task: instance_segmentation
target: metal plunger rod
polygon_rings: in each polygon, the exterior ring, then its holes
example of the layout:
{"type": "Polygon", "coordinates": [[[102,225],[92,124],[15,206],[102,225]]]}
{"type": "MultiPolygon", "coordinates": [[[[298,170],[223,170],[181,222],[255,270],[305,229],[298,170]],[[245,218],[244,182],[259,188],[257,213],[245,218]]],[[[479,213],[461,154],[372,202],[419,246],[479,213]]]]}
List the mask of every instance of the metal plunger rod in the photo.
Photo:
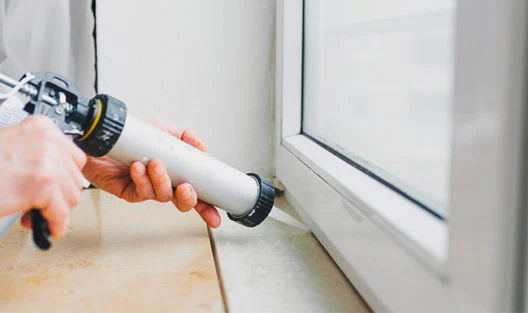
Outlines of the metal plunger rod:
{"type": "MultiPolygon", "coordinates": [[[[4,74],[0,73],[0,82],[9,87],[14,88],[20,82],[4,74]]],[[[37,90],[35,89],[30,90],[29,86],[23,86],[20,91],[30,96],[36,96],[37,94],[37,90]]]]}
{"type": "MultiPolygon", "coordinates": [[[[18,91],[18,92],[32,98],[37,96],[38,94],[38,90],[33,86],[26,84],[25,83],[18,91]]],[[[19,84],[19,81],[15,80],[8,76],[1,73],[0,74],[0,83],[1,83],[9,87],[14,88],[19,84]]],[[[51,105],[58,105],[58,102],[53,98],[46,94],[45,94],[43,95],[42,96],[42,100],[47,103],[51,105]]]]}

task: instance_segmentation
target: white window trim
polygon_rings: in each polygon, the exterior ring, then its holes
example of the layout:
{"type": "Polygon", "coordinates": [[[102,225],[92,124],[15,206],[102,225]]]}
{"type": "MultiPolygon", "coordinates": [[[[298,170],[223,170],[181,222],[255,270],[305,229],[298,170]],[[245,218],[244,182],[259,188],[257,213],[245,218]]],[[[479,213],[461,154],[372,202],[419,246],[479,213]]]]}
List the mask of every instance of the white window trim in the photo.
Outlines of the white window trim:
{"type": "Polygon", "coordinates": [[[277,4],[276,124],[276,173],[287,188],[287,196],[347,276],[375,311],[402,311],[409,312],[442,311],[446,312],[471,311],[515,311],[521,308],[523,291],[519,289],[521,272],[520,211],[523,206],[522,164],[525,114],[525,82],[528,6],[524,0],[458,0],[453,117],[454,125],[452,150],[450,215],[448,225],[438,225],[438,220],[424,214],[411,214],[432,231],[423,238],[415,236],[415,229],[398,227],[402,209],[412,210],[412,204],[342,161],[301,134],[302,64],[302,0],[280,0],[277,4]],[[449,227],[448,240],[444,234],[449,227]],[[393,207],[398,201],[400,208],[393,207]]]}
{"type": "Polygon", "coordinates": [[[357,215],[375,215],[380,218],[372,220],[378,223],[393,235],[401,237],[401,243],[417,253],[418,257],[426,258],[428,264],[434,264],[439,274],[443,274],[445,270],[443,266],[447,258],[447,245],[448,233],[447,224],[440,220],[380,183],[338,158],[304,135],[300,134],[283,138],[283,145],[289,152],[293,154],[305,165],[311,169],[330,185],[345,199],[350,203],[347,208],[357,215]]]}

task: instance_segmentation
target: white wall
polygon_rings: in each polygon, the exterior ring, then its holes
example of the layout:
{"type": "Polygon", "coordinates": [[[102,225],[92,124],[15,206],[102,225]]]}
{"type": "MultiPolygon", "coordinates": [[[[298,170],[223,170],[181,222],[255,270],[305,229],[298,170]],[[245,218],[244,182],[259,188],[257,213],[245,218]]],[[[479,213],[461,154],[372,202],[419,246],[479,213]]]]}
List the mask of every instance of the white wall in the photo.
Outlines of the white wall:
{"type": "Polygon", "coordinates": [[[135,114],[144,117],[157,117],[177,125],[193,128],[206,142],[212,155],[246,172],[252,171],[268,176],[273,173],[273,84],[275,1],[271,0],[152,0],[148,1],[132,0],[122,1],[97,1],[97,20],[99,64],[99,91],[110,94],[124,101],[135,114]]]}

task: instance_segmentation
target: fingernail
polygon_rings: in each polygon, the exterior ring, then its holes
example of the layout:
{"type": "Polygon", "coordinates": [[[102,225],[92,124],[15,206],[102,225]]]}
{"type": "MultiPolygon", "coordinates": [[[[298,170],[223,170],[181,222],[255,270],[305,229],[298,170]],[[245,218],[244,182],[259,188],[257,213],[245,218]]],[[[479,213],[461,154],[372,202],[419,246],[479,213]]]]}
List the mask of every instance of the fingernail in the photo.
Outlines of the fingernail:
{"type": "Polygon", "coordinates": [[[134,171],[138,174],[143,174],[144,170],[144,167],[138,164],[139,165],[135,165],[134,171]]]}
{"type": "Polygon", "coordinates": [[[69,218],[66,218],[63,223],[63,228],[61,233],[56,233],[58,232],[53,233],[51,237],[52,237],[53,240],[57,240],[65,236],[68,231],[69,223],[69,218]]]}
{"type": "Polygon", "coordinates": [[[157,176],[162,176],[164,174],[165,170],[164,165],[161,163],[159,163],[154,169],[154,175],[157,176]]]}
{"type": "Polygon", "coordinates": [[[191,187],[187,186],[183,189],[181,196],[182,194],[183,199],[190,199],[192,197],[193,193],[191,189],[191,187]]]}
{"type": "Polygon", "coordinates": [[[51,233],[51,239],[56,240],[61,239],[59,238],[63,235],[61,234],[56,232],[52,232],[54,233],[51,233]]]}
{"type": "Polygon", "coordinates": [[[218,215],[216,215],[213,220],[212,223],[214,225],[209,225],[214,228],[218,228],[220,226],[221,222],[221,217],[218,215]]]}

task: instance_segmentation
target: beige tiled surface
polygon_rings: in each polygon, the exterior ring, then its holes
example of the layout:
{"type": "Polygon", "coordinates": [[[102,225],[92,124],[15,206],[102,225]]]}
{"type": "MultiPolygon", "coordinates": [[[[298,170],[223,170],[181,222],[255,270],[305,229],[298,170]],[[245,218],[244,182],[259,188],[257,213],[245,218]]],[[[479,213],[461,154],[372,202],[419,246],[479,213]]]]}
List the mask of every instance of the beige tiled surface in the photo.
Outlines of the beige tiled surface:
{"type": "MultiPolygon", "coordinates": [[[[223,226],[213,232],[218,265],[222,275],[222,281],[228,307],[230,313],[251,312],[370,312],[369,309],[312,233],[301,230],[269,218],[256,228],[246,228],[229,221],[224,214],[223,226]]],[[[298,218],[297,214],[283,197],[276,199],[276,205],[298,218]]]]}
{"type": "MultiPolygon", "coordinates": [[[[212,232],[217,264],[220,269],[226,302],[224,306],[207,228],[195,213],[181,214],[173,206],[150,202],[139,204],[129,204],[99,191],[86,191],[83,195],[80,205],[73,212],[68,236],[59,241],[47,253],[36,249],[28,232],[15,225],[6,235],[0,237],[0,312],[223,312],[225,307],[232,313],[245,312],[370,312],[362,300],[313,235],[309,232],[269,219],[258,227],[250,229],[235,224],[225,218],[221,228],[212,232]]],[[[277,205],[297,218],[295,212],[283,198],[277,198],[277,205]]]]}
{"type": "Polygon", "coordinates": [[[207,230],[203,223],[196,214],[180,214],[173,206],[156,203],[129,204],[99,191],[86,191],[78,207],[73,212],[70,231],[67,237],[59,241],[47,252],[38,251],[31,240],[30,233],[15,226],[4,236],[0,238],[0,312],[207,312],[223,312],[223,303],[207,230]]]}

